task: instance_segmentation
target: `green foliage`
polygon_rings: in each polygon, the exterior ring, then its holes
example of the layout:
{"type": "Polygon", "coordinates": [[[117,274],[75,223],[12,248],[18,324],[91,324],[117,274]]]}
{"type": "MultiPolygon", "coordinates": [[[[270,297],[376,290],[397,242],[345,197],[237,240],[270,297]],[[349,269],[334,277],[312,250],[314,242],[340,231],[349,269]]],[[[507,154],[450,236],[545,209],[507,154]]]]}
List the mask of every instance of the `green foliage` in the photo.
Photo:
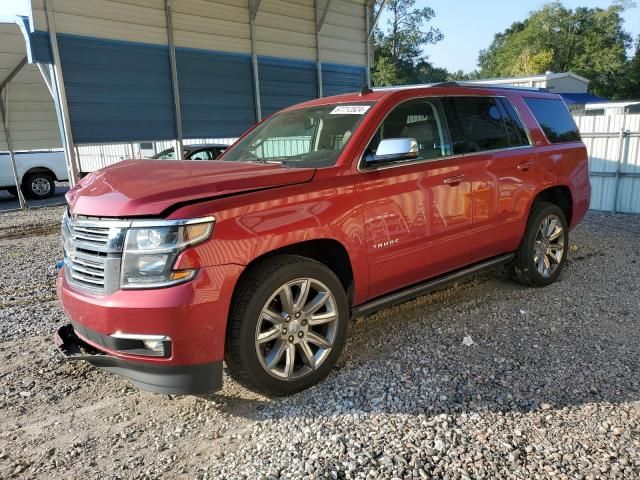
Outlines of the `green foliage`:
{"type": "Polygon", "coordinates": [[[618,1],[606,9],[581,7],[574,10],[565,8],[560,2],[552,2],[531,13],[524,22],[516,22],[503,32],[496,34],[490,46],[480,52],[479,61],[482,77],[494,77],[538,74],[550,70],[556,72],[572,71],[591,80],[590,87],[594,93],[612,98],[623,95],[621,81],[629,69],[626,51],[631,44],[631,38],[623,28],[622,11],[632,4],[618,1]]]}
{"type": "Polygon", "coordinates": [[[385,9],[389,16],[386,28],[378,28],[375,33],[375,66],[371,76],[374,84],[380,86],[445,81],[448,73],[445,69],[435,68],[429,63],[423,53],[423,49],[426,45],[436,43],[444,37],[437,28],[426,26],[435,16],[433,9],[427,7],[421,8],[414,8],[416,0],[388,0],[385,9]]]}
{"type": "Polygon", "coordinates": [[[619,84],[619,95],[621,98],[636,99],[640,99],[640,34],[636,40],[635,54],[629,61],[625,72],[619,84]]]}

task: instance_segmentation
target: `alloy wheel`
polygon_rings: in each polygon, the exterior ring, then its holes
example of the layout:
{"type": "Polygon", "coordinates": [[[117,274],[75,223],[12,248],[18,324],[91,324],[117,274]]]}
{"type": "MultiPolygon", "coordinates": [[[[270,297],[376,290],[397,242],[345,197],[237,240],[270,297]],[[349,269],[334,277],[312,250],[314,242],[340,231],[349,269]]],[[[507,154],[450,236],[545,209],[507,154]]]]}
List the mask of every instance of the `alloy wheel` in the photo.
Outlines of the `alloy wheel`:
{"type": "Polygon", "coordinates": [[[31,187],[32,191],[39,196],[45,196],[50,192],[51,188],[50,182],[45,178],[41,177],[37,177],[32,180],[31,187]]]}
{"type": "Polygon", "coordinates": [[[549,215],[543,219],[537,232],[534,245],[534,263],[538,271],[543,277],[548,278],[556,271],[562,260],[564,254],[565,244],[565,231],[559,218],[555,215],[549,215]]]}
{"type": "Polygon", "coordinates": [[[290,381],[299,379],[313,372],[326,360],[335,343],[339,318],[335,297],[326,285],[314,278],[299,278],[280,286],[271,296],[262,309],[256,326],[255,337],[255,348],[262,367],[272,376],[282,380],[290,381]]]}

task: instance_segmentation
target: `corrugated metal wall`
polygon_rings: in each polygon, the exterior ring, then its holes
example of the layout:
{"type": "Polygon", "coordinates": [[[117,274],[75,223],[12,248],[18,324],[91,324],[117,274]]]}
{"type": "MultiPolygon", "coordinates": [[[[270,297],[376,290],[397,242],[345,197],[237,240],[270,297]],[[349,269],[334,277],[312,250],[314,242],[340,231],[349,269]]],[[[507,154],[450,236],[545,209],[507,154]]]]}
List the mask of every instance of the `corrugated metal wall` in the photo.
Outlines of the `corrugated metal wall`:
{"type": "MultiPolygon", "coordinates": [[[[6,104],[6,112],[10,120],[9,128],[12,145],[15,150],[60,147],[61,141],[54,105],[51,95],[36,65],[26,64],[7,86],[3,92],[3,100],[6,104]]],[[[8,68],[0,68],[0,79],[5,79],[11,72],[27,56],[24,37],[16,23],[0,24],[0,53],[2,57],[2,64],[8,68]]],[[[8,150],[4,134],[0,127],[0,151],[8,150]]]]}
{"type": "Polygon", "coordinates": [[[590,208],[596,210],[613,211],[627,213],[640,213],[640,114],[630,114],[619,113],[615,114],[591,116],[579,115],[574,117],[579,128],[584,142],[587,147],[589,156],[589,167],[592,190],[592,198],[590,208]]]}
{"type": "MultiPolygon", "coordinates": [[[[82,0],[48,0],[53,10],[75,144],[160,140],[175,138],[176,134],[164,0],[82,0]]],[[[184,138],[221,137],[238,136],[257,119],[251,64],[250,10],[248,0],[173,0],[171,5],[184,138]]],[[[262,110],[263,116],[289,105],[314,98],[318,95],[316,63],[316,9],[314,0],[262,0],[256,18],[256,49],[262,110]]],[[[318,43],[323,74],[323,90],[325,95],[357,90],[366,82],[366,28],[364,0],[331,0],[318,43]]],[[[41,47],[48,34],[43,0],[32,0],[34,31],[31,42],[41,47]]],[[[42,61],[49,61],[47,48],[35,48],[42,61]]],[[[327,0],[317,0],[320,13],[327,4],[327,0]]]]}

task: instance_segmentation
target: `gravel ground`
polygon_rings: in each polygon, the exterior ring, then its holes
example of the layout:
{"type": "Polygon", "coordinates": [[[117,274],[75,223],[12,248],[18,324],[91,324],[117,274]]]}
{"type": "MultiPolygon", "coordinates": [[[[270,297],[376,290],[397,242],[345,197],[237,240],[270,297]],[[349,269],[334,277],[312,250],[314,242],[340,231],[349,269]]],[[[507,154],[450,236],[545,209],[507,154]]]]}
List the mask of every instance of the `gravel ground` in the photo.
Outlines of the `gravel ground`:
{"type": "Polygon", "coordinates": [[[58,235],[50,233],[63,212],[57,208],[0,216],[0,256],[4,279],[0,292],[0,478],[333,478],[640,478],[640,321],[638,317],[640,217],[592,214],[574,231],[569,262],[559,283],[544,289],[528,289],[513,283],[498,272],[474,278],[434,294],[363,319],[353,324],[344,356],[326,381],[300,394],[276,401],[254,395],[227,379],[221,393],[206,398],[162,396],[135,390],[127,381],[82,364],[68,364],[57,358],[49,335],[64,319],[54,297],[55,262],[60,256],[58,235]],[[10,225],[30,223],[29,236],[18,237],[10,225]]]}
{"type": "MultiPolygon", "coordinates": [[[[26,199],[27,205],[31,208],[62,204],[65,202],[64,195],[69,189],[69,185],[68,182],[56,182],[56,190],[53,196],[43,200],[26,199]]],[[[4,190],[0,190],[0,212],[17,209],[19,208],[19,200],[4,190]]]]}

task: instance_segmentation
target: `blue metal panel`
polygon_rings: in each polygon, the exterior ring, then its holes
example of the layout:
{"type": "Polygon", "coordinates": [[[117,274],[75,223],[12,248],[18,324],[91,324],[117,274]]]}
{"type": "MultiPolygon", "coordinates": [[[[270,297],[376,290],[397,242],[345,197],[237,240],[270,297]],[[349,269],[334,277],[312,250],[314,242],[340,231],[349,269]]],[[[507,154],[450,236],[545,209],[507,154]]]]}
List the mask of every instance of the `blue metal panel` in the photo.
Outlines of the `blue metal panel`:
{"type": "Polygon", "coordinates": [[[323,93],[326,96],[336,95],[345,93],[358,92],[366,83],[366,67],[326,63],[322,63],[323,93]]]}
{"type": "Polygon", "coordinates": [[[184,138],[221,138],[238,136],[256,121],[255,112],[250,55],[207,51],[182,48],[177,48],[176,56],[184,138]]]}
{"type": "Polygon", "coordinates": [[[285,107],[312,99],[317,98],[317,75],[315,62],[309,61],[260,56],[258,60],[262,112],[264,117],[285,107]]]}
{"type": "Polygon", "coordinates": [[[175,138],[174,112],[171,86],[168,47],[83,37],[59,33],[58,41],[74,140],[77,144],[118,142],[175,138]]]}
{"type": "Polygon", "coordinates": [[[29,34],[31,53],[31,59],[32,63],[44,63],[48,64],[52,63],[52,54],[50,44],[49,36],[48,32],[37,31],[29,34]]]}
{"type": "MultiPolygon", "coordinates": [[[[176,138],[168,47],[163,46],[62,34],[58,34],[58,39],[74,140],[78,144],[123,142],[149,140],[162,140],[176,138]]],[[[238,136],[255,122],[255,113],[250,56],[245,54],[178,48],[176,53],[180,88],[184,138],[217,138],[238,136]]],[[[263,117],[292,104],[317,98],[317,76],[315,62],[262,56],[258,58],[263,117]]],[[[324,95],[331,95],[359,90],[366,81],[364,67],[332,64],[323,64],[324,95]]],[[[48,32],[35,32],[30,35],[33,56],[38,62],[51,62],[48,32]]]]}

